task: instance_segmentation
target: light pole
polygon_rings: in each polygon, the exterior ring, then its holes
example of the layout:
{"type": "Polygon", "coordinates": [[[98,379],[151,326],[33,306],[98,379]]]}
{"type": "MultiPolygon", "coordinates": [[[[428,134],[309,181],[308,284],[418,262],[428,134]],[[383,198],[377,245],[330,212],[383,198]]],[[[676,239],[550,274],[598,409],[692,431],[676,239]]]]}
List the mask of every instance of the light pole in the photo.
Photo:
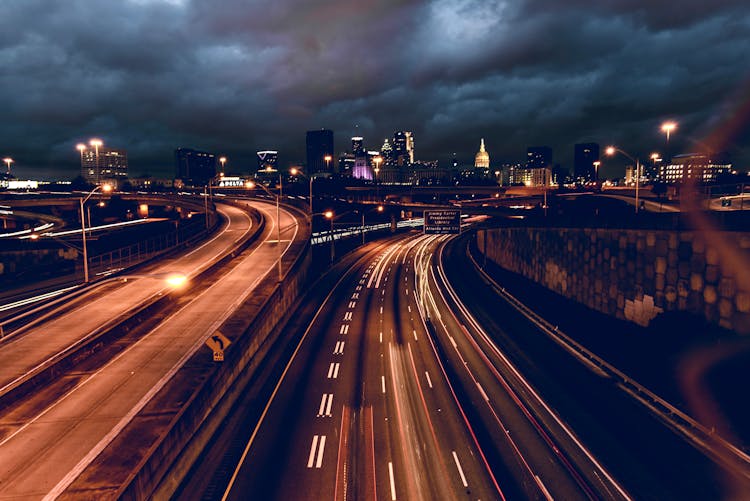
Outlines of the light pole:
{"type": "Polygon", "coordinates": [[[382,163],[383,159],[381,156],[376,156],[375,158],[374,156],[375,167],[374,171],[375,175],[376,193],[376,200],[380,201],[379,200],[379,185],[378,181],[380,168],[380,164],[382,163]]]}
{"type": "Polygon", "coordinates": [[[640,168],[640,163],[638,158],[635,158],[626,152],[621,149],[617,148],[613,146],[609,146],[605,151],[608,156],[613,156],[617,152],[618,152],[625,156],[635,163],[636,167],[635,178],[635,209],[636,215],[639,211],[639,200],[640,168]]]}
{"type": "Polygon", "coordinates": [[[331,210],[324,212],[324,216],[330,220],[330,237],[331,241],[330,252],[330,262],[333,263],[335,258],[334,237],[333,233],[334,231],[334,214],[331,210]]]}
{"type": "Polygon", "coordinates": [[[601,166],[601,161],[598,160],[593,162],[593,166],[595,167],[595,176],[594,180],[598,185],[598,171],[600,164],[601,166]]]}
{"type": "Polygon", "coordinates": [[[673,121],[669,121],[664,123],[661,126],[661,131],[665,133],[666,133],[666,138],[668,144],[669,141],[671,132],[672,132],[677,128],[677,124],[673,121]]]}
{"type": "Polygon", "coordinates": [[[2,160],[6,163],[7,167],[7,174],[10,174],[11,170],[11,165],[14,161],[13,159],[9,157],[6,157],[2,160]]]}
{"type": "MultiPolygon", "coordinates": [[[[280,212],[280,194],[273,194],[261,183],[257,183],[250,181],[245,186],[251,189],[259,186],[267,193],[271,196],[275,196],[276,202],[276,214],[277,220],[276,224],[277,232],[278,264],[278,281],[281,282],[282,278],[282,272],[281,261],[282,259],[280,233],[281,229],[280,212]]],[[[281,182],[281,174],[280,176],[280,184],[281,182]]]]}
{"type": "Polygon", "coordinates": [[[329,166],[332,159],[332,155],[328,154],[327,153],[324,157],[324,161],[326,162],[326,170],[328,173],[330,168],[329,166]]]}
{"type": "Polygon", "coordinates": [[[223,176],[225,169],[225,164],[227,160],[228,159],[224,156],[223,156],[219,158],[219,162],[221,163],[222,169],[221,171],[223,176]]]}
{"type": "Polygon", "coordinates": [[[309,179],[309,208],[311,217],[313,213],[313,181],[314,177],[312,174],[308,175],[303,174],[300,169],[294,167],[290,169],[290,173],[294,176],[301,175],[309,179]]]}
{"type": "MultiPolygon", "coordinates": [[[[362,245],[366,244],[365,243],[365,214],[369,211],[361,210],[360,209],[361,215],[361,231],[362,245]]],[[[383,205],[379,205],[376,209],[371,209],[382,213],[384,209],[383,205]]]]}
{"type": "Polygon", "coordinates": [[[89,283],[89,272],[88,265],[87,246],[86,231],[84,205],[93,194],[100,190],[103,192],[107,193],[112,190],[112,186],[108,184],[98,185],[85,197],[79,198],[80,204],[80,210],[82,230],[82,243],[84,267],[84,283],[89,283]]]}
{"type": "Polygon", "coordinates": [[[100,180],[101,169],[99,160],[99,156],[98,149],[104,144],[101,140],[97,138],[92,138],[89,142],[90,146],[95,147],[95,180],[98,184],[100,180]]]}

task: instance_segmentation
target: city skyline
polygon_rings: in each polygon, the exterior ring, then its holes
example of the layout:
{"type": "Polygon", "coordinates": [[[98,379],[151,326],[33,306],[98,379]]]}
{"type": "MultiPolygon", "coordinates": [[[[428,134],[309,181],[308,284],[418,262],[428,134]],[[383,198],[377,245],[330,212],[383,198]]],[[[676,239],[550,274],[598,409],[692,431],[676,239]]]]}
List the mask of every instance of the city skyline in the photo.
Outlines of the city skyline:
{"type": "MultiPolygon", "coordinates": [[[[363,136],[366,147],[375,149],[396,130],[413,131],[417,140],[416,159],[448,162],[454,152],[466,163],[472,162],[478,140],[483,137],[494,164],[521,159],[529,145],[550,145],[556,161],[571,169],[574,143],[614,144],[644,158],[668,145],[659,125],[668,118],[680,123],[668,142],[672,154],[699,149],[701,143],[730,151],[737,167],[744,170],[750,163],[747,126],[748,96],[744,62],[750,49],[750,5],[729,0],[710,6],[698,1],[683,3],[678,14],[666,1],[639,7],[623,7],[620,2],[597,3],[595,7],[580,3],[561,9],[535,1],[501,2],[444,1],[430,2],[383,2],[375,6],[332,1],[311,8],[280,1],[263,8],[239,1],[225,1],[220,9],[205,1],[140,0],[127,2],[106,2],[92,10],[84,3],[10,2],[5,10],[0,56],[7,71],[0,78],[0,87],[8,102],[0,130],[0,154],[14,158],[13,171],[22,177],[37,172],[71,178],[80,170],[75,144],[99,136],[111,147],[127,149],[133,174],[169,175],[175,147],[191,147],[228,156],[227,170],[239,163],[245,170],[255,166],[255,150],[278,149],[281,163],[305,161],[305,130],[332,129],[340,146],[351,136],[363,136]],[[106,37],[99,28],[102,19],[108,19],[106,37]]],[[[623,160],[603,161],[601,175],[610,176],[622,170],[623,160]]]]}

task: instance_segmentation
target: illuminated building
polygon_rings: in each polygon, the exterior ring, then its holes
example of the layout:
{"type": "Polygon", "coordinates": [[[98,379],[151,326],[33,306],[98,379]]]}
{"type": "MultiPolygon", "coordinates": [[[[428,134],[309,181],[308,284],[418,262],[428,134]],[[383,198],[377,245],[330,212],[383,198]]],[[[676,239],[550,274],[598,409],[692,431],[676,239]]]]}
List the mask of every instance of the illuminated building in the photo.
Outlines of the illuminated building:
{"type": "Polygon", "coordinates": [[[485,149],[484,139],[481,139],[479,151],[475,154],[475,161],[474,165],[475,169],[482,168],[486,169],[489,168],[490,162],[490,158],[488,153],[485,149]]]}
{"type": "Polygon", "coordinates": [[[352,153],[356,156],[364,156],[365,150],[363,141],[363,137],[356,136],[351,138],[352,142],[352,153]]]}
{"type": "Polygon", "coordinates": [[[128,167],[127,152],[122,149],[117,149],[100,146],[96,149],[90,148],[81,152],[81,175],[89,182],[95,184],[99,184],[104,181],[111,181],[116,187],[118,181],[123,181],[127,179],[128,167]]]}
{"type": "Polygon", "coordinates": [[[576,181],[594,181],[596,176],[594,162],[599,161],[600,149],[599,144],[595,143],[581,143],[574,145],[574,170],[573,174],[576,181]]]}
{"type": "Polygon", "coordinates": [[[277,171],[278,157],[278,151],[274,150],[264,150],[256,152],[257,159],[258,165],[258,172],[273,172],[277,171]]]}
{"type": "Polygon", "coordinates": [[[707,183],[716,181],[720,175],[730,173],[732,169],[732,164],[722,155],[699,153],[692,153],[674,156],[669,164],[659,166],[659,180],[668,183],[679,183],[689,181],[695,181],[699,183],[707,183]]]}
{"type": "Polygon", "coordinates": [[[386,138],[381,148],[381,154],[384,160],[384,166],[389,166],[394,164],[394,155],[393,148],[388,139],[386,138]]]}
{"type": "Polygon", "coordinates": [[[408,131],[395,131],[393,137],[393,150],[392,154],[393,158],[393,164],[402,167],[414,163],[414,140],[413,133],[408,131]]]}
{"type": "Polygon", "coordinates": [[[209,180],[215,178],[217,171],[217,159],[215,154],[188,148],[179,148],[174,151],[175,157],[175,164],[176,178],[181,180],[185,185],[205,186],[209,180]]]}
{"type": "Polygon", "coordinates": [[[324,129],[307,131],[306,136],[306,159],[308,172],[312,174],[319,173],[332,173],[334,166],[333,160],[334,150],[334,139],[332,130],[324,129]],[[329,161],[324,160],[327,157],[331,157],[329,161]]]}

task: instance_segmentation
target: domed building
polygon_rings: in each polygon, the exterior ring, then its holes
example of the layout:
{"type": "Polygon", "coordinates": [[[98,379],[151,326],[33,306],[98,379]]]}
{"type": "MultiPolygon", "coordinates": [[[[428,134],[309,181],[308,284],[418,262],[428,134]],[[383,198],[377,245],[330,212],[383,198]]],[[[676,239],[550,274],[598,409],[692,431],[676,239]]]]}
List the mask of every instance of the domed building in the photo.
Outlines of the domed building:
{"type": "Polygon", "coordinates": [[[474,168],[489,168],[490,164],[490,158],[488,153],[485,149],[484,139],[481,139],[480,149],[477,153],[475,157],[475,161],[474,168]]]}

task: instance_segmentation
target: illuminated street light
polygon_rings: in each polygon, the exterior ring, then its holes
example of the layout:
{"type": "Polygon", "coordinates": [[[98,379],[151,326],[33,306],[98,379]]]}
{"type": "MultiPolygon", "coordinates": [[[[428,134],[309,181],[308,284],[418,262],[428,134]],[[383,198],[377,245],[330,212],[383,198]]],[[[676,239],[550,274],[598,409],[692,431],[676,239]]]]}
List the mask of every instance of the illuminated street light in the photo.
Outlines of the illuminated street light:
{"type": "Polygon", "coordinates": [[[225,164],[227,160],[228,159],[224,156],[223,156],[219,158],[219,162],[221,163],[222,168],[221,175],[223,175],[225,171],[225,164]]]}
{"type": "Polygon", "coordinates": [[[314,176],[312,175],[307,176],[299,169],[293,166],[290,170],[291,175],[295,176],[297,175],[301,175],[309,179],[309,208],[311,217],[313,213],[313,182],[314,176]]]}
{"type": "Polygon", "coordinates": [[[666,135],[667,142],[669,142],[671,132],[673,132],[677,127],[677,123],[676,123],[672,121],[664,122],[661,126],[661,131],[667,134],[666,135]]]}
{"type": "Polygon", "coordinates": [[[97,138],[93,138],[89,140],[89,145],[95,148],[95,167],[96,165],[95,172],[96,178],[94,179],[98,182],[100,177],[101,169],[99,159],[99,155],[98,150],[103,144],[102,140],[97,138]]]}
{"type": "Polygon", "coordinates": [[[82,197],[79,199],[80,203],[80,210],[82,230],[82,243],[84,267],[84,283],[89,283],[89,275],[86,234],[85,217],[84,207],[85,203],[90,199],[93,194],[100,190],[104,193],[108,193],[112,191],[112,186],[108,184],[97,185],[85,198],[82,197]]]}
{"type": "Polygon", "coordinates": [[[330,252],[330,260],[332,264],[335,258],[334,237],[334,215],[333,211],[328,210],[323,213],[324,216],[330,220],[330,237],[331,241],[330,252]]]}
{"type": "Polygon", "coordinates": [[[640,169],[641,171],[639,159],[632,156],[626,152],[620,149],[613,146],[608,146],[605,151],[608,156],[612,156],[618,152],[627,157],[636,164],[635,187],[636,185],[635,196],[635,209],[636,215],[639,211],[639,193],[640,169]]]}
{"type": "Polygon", "coordinates": [[[324,156],[324,160],[326,163],[326,171],[329,171],[330,167],[329,166],[332,159],[332,156],[327,154],[327,155],[324,156]]]}
{"type": "Polygon", "coordinates": [[[376,199],[379,200],[379,182],[378,184],[379,179],[380,165],[381,164],[383,160],[382,156],[378,155],[373,158],[373,160],[375,163],[375,167],[374,171],[375,175],[376,193],[376,199]]]}
{"type": "Polygon", "coordinates": [[[601,161],[598,160],[593,162],[593,166],[595,167],[595,182],[598,182],[598,170],[601,164],[601,161]]]}
{"type": "MultiPolygon", "coordinates": [[[[278,261],[278,277],[279,283],[282,279],[282,273],[281,262],[282,258],[280,234],[281,230],[280,211],[280,193],[274,194],[269,191],[262,183],[256,183],[252,181],[248,181],[245,185],[248,189],[253,189],[256,187],[260,187],[270,196],[275,197],[276,201],[276,212],[277,220],[276,224],[277,232],[278,261]]],[[[281,176],[280,174],[279,179],[281,184],[281,176]]]]}
{"type": "Polygon", "coordinates": [[[11,166],[11,165],[14,161],[13,159],[9,157],[6,157],[2,160],[6,163],[7,167],[7,173],[10,174],[11,166]]]}

